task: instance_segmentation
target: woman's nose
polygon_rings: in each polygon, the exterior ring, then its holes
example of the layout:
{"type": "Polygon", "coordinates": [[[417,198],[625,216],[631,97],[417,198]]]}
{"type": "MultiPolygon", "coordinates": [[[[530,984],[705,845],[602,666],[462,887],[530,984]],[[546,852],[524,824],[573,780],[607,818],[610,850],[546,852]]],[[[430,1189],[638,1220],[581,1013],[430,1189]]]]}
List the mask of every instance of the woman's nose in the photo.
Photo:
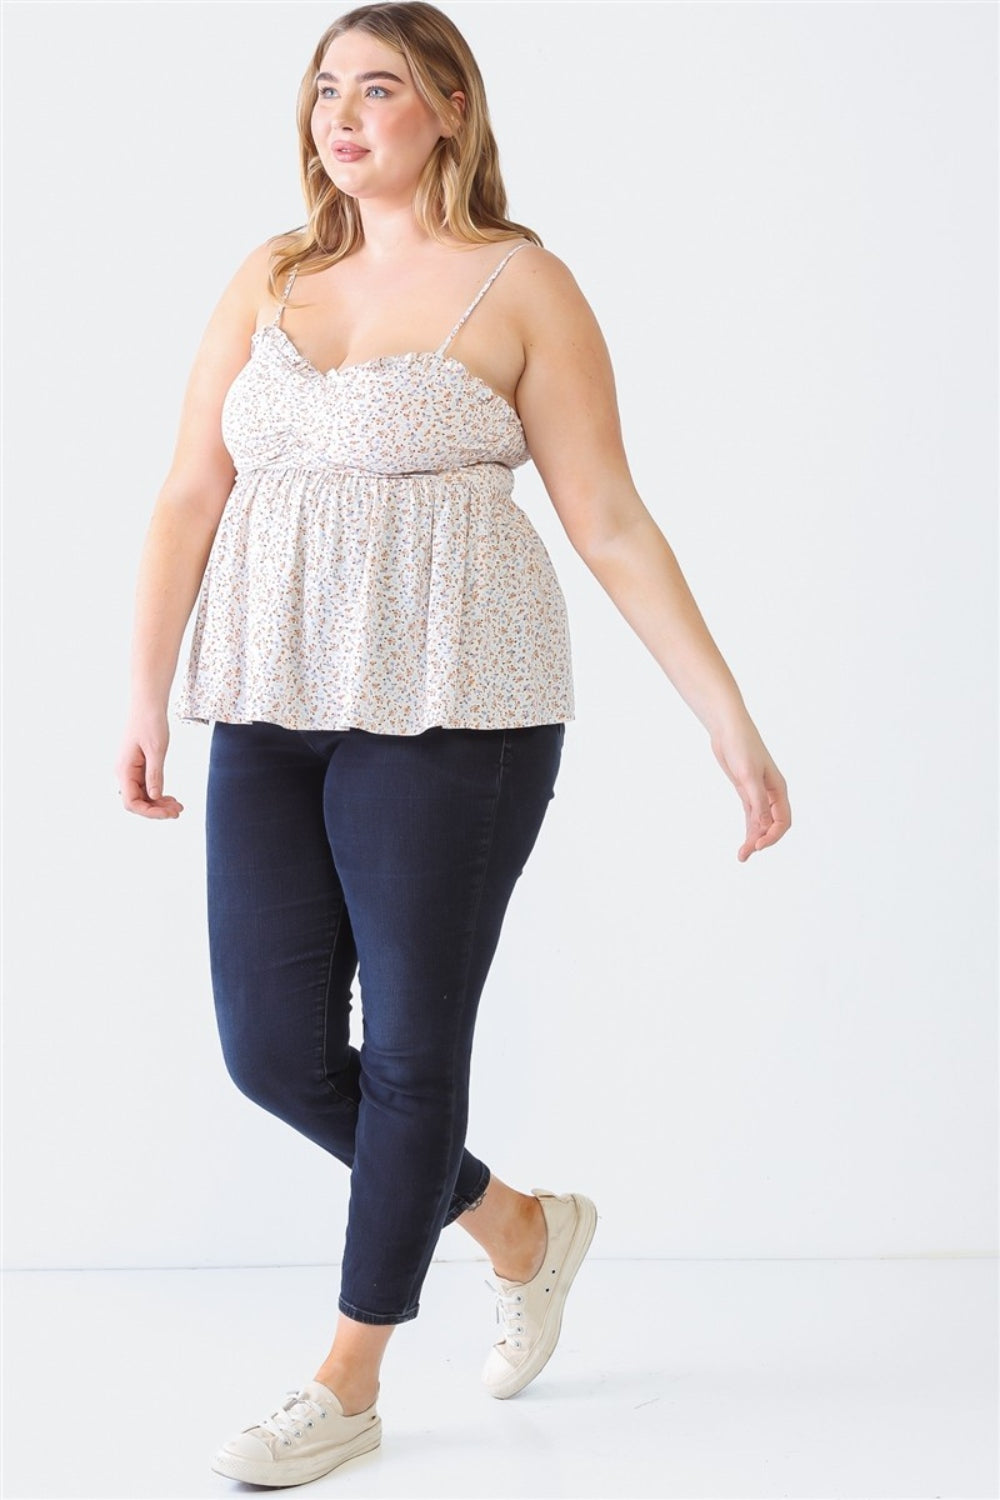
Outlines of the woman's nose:
{"type": "Polygon", "coordinates": [[[357,109],[349,99],[342,98],[337,101],[338,108],[332,109],[330,119],[339,128],[355,129],[357,122],[357,109]]]}

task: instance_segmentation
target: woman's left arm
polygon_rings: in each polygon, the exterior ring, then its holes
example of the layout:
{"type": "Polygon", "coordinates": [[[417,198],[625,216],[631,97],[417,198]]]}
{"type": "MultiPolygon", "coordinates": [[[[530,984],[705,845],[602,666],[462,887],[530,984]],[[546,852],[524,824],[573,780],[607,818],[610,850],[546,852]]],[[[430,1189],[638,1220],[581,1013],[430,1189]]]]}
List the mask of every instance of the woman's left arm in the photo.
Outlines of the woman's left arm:
{"type": "Polygon", "coordinates": [[[741,797],[747,831],[737,859],[777,843],[791,824],[786,784],[749,715],[734,678],[713,639],[667,541],[637,493],[624,451],[611,359],[594,314],[564,262],[538,247],[518,258],[518,313],[525,351],[525,367],[516,389],[516,402],[531,455],[570,542],[708,732],[713,753],[741,797]]]}

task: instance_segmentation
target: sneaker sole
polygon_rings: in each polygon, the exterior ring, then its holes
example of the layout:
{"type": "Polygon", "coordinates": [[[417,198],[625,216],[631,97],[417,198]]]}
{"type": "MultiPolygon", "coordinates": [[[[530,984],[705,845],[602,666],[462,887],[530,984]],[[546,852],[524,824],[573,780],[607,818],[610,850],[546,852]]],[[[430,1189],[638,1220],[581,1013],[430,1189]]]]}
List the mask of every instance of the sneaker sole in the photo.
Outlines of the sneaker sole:
{"type": "Polygon", "coordinates": [[[497,1399],[507,1399],[518,1393],[540,1373],[555,1350],[560,1334],[565,1301],[573,1281],[591,1243],[596,1229],[597,1211],[593,1202],[582,1195],[572,1195],[578,1211],[577,1225],[566,1256],[553,1301],[553,1313],[535,1348],[524,1363],[512,1372],[511,1376],[496,1385],[487,1385],[488,1393],[497,1399]]]}
{"type": "Polygon", "coordinates": [[[211,1465],[213,1471],[227,1478],[266,1487],[286,1487],[305,1483],[323,1476],[342,1464],[379,1446],[381,1439],[381,1417],[370,1427],[338,1448],[335,1456],[314,1455],[307,1458],[272,1461],[256,1461],[221,1452],[215,1456],[211,1465]]]}

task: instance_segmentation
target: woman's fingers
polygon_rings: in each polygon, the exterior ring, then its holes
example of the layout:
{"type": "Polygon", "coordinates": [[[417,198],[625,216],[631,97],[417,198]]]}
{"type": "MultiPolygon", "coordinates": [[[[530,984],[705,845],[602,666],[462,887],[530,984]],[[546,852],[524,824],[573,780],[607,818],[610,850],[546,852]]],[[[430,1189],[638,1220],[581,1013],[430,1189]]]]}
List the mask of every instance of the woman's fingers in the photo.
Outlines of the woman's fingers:
{"type": "Polygon", "coordinates": [[[129,744],[117,768],[122,805],[126,811],[154,819],[177,818],[184,807],[174,797],[163,795],[163,768],[165,752],[158,739],[152,737],[145,743],[133,739],[129,744]]]}
{"type": "Polygon", "coordinates": [[[740,796],[745,815],[746,835],[736,857],[743,863],[755,852],[776,843],[791,825],[791,816],[785,780],[770,756],[751,720],[747,718],[712,737],[713,753],[740,796]]]}
{"type": "Polygon", "coordinates": [[[175,818],[183,811],[183,805],[171,796],[150,797],[142,775],[127,774],[121,777],[120,791],[123,808],[127,811],[143,816],[156,819],[175,818]]]}
{"type": "Polygon", "coordinates": [[[161,819],[176,818],[183,810],[183,805],[170,796],[162,797],[154,802],[144,797],[137,797],[130,799],[123,794],[122,802],[124,807],[129,811],[151,819],[161,819]]]}
{"type": "Polygon", "coordinates": [[[771,761],[767,761],[761,771],[748,773],[739,788],[746,816],[746,837],[736,856],[744,863],[752,853],[775,844],[791,826],[791,814],[784,779],[771,761]]]}
{"type": "Polygon", "coordinates": [[[157,760],[147,756],[145,779],[147,797],[154,802],[162,796],[163,788],[163,772],[162,755],[157,760]]]}

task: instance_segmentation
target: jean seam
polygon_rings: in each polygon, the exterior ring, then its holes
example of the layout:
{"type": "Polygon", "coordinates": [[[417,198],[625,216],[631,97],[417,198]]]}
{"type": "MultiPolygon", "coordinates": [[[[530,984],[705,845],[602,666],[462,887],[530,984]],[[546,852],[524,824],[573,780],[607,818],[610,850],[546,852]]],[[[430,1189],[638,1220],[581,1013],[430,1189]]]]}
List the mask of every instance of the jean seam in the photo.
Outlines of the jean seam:
{"type": "Polygon", "coordinates": [[[296,730],[292,732],[298,736],[300,740],[313,755],[320,760],[324,759],[324,752],[319,749],[310,742],[308,736],[311,731],[305,730],[296,730]]]}
{"type": "Polygon", "coordinates": [[[329,1020],[330,989],[337,945],[346,908],[345,898],[341,892],[340,907],[330,949],[326,982],[323,1001],[323,1028],[321,1046],[321,1069],[323,1081],[330,1093],[334,1095],[338,1101],[357,1107],[357,1102],[348,1095],[343,1094],[329,1078],[327,1068],[327,1047],[329,1020]]]}
{"type": "MultiPolygon", "coordinates": [[[[466,989],[471,968],[475,937],[491,858],[495,840],[495,834],[498,811],[502,795],[509,740],[508,730],[504,729],[497,773],[496,792],[493,803],[484,860],[471,923],[465,965],[461,982],[462,992],[466,989]]],[[[450,1062],[450,1077],[454,1081],[456,1060],[460,1041],[460,1034],[456,1032],[450,1062]]],[[[452,1087],[449,1102],[449,1138],[453,1130],[455,1107],[454,1087],[452,1087]]],[[[445,1209],[446,1217],[454,1192],[454,1182],[448,1190],[448,1204],[445,1209]]]]}

